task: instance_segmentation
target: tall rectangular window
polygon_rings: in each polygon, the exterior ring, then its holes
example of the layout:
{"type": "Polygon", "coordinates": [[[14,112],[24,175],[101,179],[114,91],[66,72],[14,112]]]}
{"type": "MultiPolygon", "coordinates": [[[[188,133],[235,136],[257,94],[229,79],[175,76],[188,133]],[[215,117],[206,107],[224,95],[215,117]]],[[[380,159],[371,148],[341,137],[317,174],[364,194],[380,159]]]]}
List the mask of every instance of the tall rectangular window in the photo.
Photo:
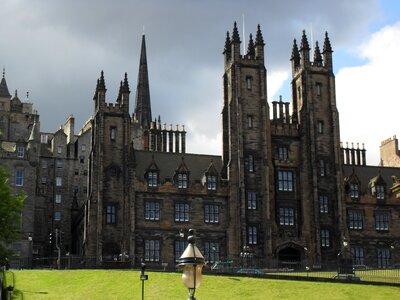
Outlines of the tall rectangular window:
{"type": "Polygon", "coordinates": [[[86,151],[86,144],[82,144],[81,146],[81,150],[82,152],[86,151]]]}
{"type": "Polygon", "coordinates": [[[178,174],[178,188],[182,189],[186,189],[187,187],[187,174],[180,174],[182,173],[178,174]]]}
{"type": "Polygon", "coordinates": [[[60,211],[56,211],[54,214],[54,221],[61,221],[61,212],[60,211]]]}
{"type": "Polygon", "coordinates": [[[351,250],[352,255],[353,259],[353,264],[356,265],[364,265],[364,259],[365,257],[364,252],[364,248],[360,247],[352,247],[351,250]]]}
{"type": "Polygon", "coordinates": [[[363,228],[363,218],[362,211],[356,210],[349,210],[348,213],[348,221],[349,229],[362,230],[363,228]]]}
{"type": "Polygon", "coordinates": [[[326,173],[325,161],[321,159],[319,163],[320,172],[320,176],[323,177],[327,174],[326,173]]]}
{"type": "Polygon", "coordinates": [[[247,208],[251,210],[253,210],[257,209],[257,201],[256,192],[252,191],[248,191],[247,194],[247,208]]]}
{"type": "Polygon", "coordinates": [[[15,181],[16,186],[23,186],[24,182],[24,170],[16,170],[16,177],[15,181]]]}
{"type": "Polygon", "coordinates": [[[175,261],[177,261],[183,253],[187,246],[188,246],[188,242],[187,241],[183,241],[177,240],[175,242],[175,249],[174,247],[175,253],[175,261]]]}
{"type": "Polygon", "coordinates": [[[279,221],[280,225],[291,226],[295,225],[294,224],[294,209],[292,208],[280,208],[279,211],[279,221]]]}
{"type": "Polygon", "coordinates": [[[320,134],[324,133],[323,132],[323,123],[322,121],[318,121],[317,124],[317,132],[320,134]]]}
{"type": "Polygon", "coordinates": [[[189,204],[188,204],[179,203],[175,204],[175,221],[178,222],[189,222],[189,204]]]}
{"type": "Polygon", "coordinates": [[[323,229],[320,231],[321,239],[321,247],[326,248],[330,247],[330,234],[329,230],[325,229],[323,229]]]}
{"type": "Polygon", "coordinates": [[[160,206],[158,202],[146,202],[145,205],[145,220],[155,221],[159,221],[160,217],[160,206]]]}
{"type": "Polygon", "coordinates": [[[317,96],[321,96],[322,92],[322,84],[320,83],[316,83],[316,92],[317,96]]]}
{"type": "Polygon", "coordinates": [[[115,141],[116,139],[116,127],[110,127],[110,139],[111,141],[115,141]]]}
{"type": "Polygon", "coordinates": [[[204,222],[207,223],[219,223],[219,206],[217,205],[206,204],[204,207],[204,222]]]}
{"type": "Polygon", "coordinates": [[[18,146],[17,149],[17,157],[20,158],[24,158],[24,156],[25,148],[22,146],[18,146]]]}
{"type": "Polygon", "coordinates": [[[247,164],[247,168],[248,172],[254,172],[254,159],[253,155],[248,155],[247,164]]]}
{"type": "Polygon", "coordinates": [[[281,191],[293,191],[293,172],[291,171],[278,171],[278,190],[281,191]]]}
{"type": "Polygon", "coordinates": [[[58,154],[62,154],[62,147],[60,146],[57,147],[57,152],[58,154]]]}
{"type": "Polygon", "coordinates": [[[160,241],[158,240],[145,240],[145,261],[151,261],[158,262],[160,259],[160,241]]]}
{"type": "Polygon", "coordinates": [[[219,261],[220,253],[220,246],[218,242],[205,242],[204,245],[204,254],[206,262],[211,263],[217,262],[219,261]]]}
{"type": "Polygon", "coordinates": [[[320,213],[328,213],[329,211],[329,206],[328,197],[325,195],[320,195],[319,200],[320,213]]]}
{"type": "Polygon", "coordinates": [[[359,188],[358,184],[354,183],[351,183],[350,186],[350,197],[353,199],[355,199],[359,198],[359,188]]]}
{"type": "Polygon", "coordinates": [[[58,168],[62,168],[63,166],[63,160],[61,159],[56,159],[56,167],[58,168]]]}
{"type": "Polygon", "coordinates": [[[289,157],[288,152],[288,148],[284,146],[280,146],[278,149],[278,159],[281,160],[285,161],[288,160],[289,157]]]}
{"type": "Polygon", "coordinates": [[[256,245],[257,243],[257,227],[255,226],[250,226],[247,228],[248,236],[248,244],[251,245],[256,245]]]}
{"type": "Polygon", "coordinates": [[[106,207],[106,224],[116,224],[116,205],[112,204],[108,204],[106,207]]]}
{"type": "Polygon", "coordinates": [[[254,124],[253,123],[253,117],[252,115],[248,115],[247,118],[247,127],[249,128],[253,128],[254,124]]]}
{"type": "Polygon", "coordinates": [[[208,175],[207,178],[207,189],[210,190],[216,190],[217,186],[217,177],[214,175],[208,175]]]}
{"type": "Polygon", "coordinates": [[[61,193],[56,193],[55,198],[55,203],[60,204],[61,203],[61,199],[62,199],[61,193]]]}
{"type": "Polygon", "coordinates": [[[62,186],[62,177],[56,177],[56,186],[62,186]]]}
{"type": "Polygon", "coordinates": [[[158,172],[153,171],[149,171],[147,177],[148,177],[147,179],[149,188],[150,187],[157,187],[158,185],[158,172]]]}
{"type": "Polygon", "coordinates": [[[41,163],[43,169],[46,169],[48,165],[48,164],[47,160],[42,160],[41,163]]]}
{"type": "Polygon", "coordinates": [[[246,76],[246,86],[248,90],[251,90],[252,88],[252,77],[248,76],[247,78],[246,76]]]}
{"type": "Polygon", "coordinates": [[[376,230],[381,231],[388,231],[389,229],[389,213],[385,212],[376,212],[375,215],[375,226],[376,230]]]}
{"type": "Polygon", "coordinates": [[[389,248],[377,248],[377,258],[378,268],[386,268],[390,267],[390,261],[391,257],[390,250],[389,248]]]}

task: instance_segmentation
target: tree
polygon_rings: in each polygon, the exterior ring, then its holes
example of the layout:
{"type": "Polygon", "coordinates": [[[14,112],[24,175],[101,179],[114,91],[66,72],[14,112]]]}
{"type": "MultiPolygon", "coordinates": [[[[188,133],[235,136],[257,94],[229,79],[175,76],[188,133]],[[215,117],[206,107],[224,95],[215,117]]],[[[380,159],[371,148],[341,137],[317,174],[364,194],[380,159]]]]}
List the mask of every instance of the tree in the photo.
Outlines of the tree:
{"type": "Polygon", "coordinates": [[[12,251],[6,246],[9,244],[16,241],[20,238],[20,222],[21,214],[23,207],[24,201],[26,197],[23,192],[15,194],[7,182],[10,176],[0,165],[0,261],[2,261],[8,256],[12,254],[12,251]]]}

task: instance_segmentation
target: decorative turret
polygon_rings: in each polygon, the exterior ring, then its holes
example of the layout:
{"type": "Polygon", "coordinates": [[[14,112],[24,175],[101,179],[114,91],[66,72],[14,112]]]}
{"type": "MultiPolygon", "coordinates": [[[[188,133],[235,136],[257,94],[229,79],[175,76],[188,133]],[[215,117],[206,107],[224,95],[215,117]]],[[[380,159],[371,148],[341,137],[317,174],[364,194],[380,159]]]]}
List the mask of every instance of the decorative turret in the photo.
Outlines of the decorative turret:
{"type": "Polygon", "coordinates": [[[317,41],[316,44],[314,52],[314,58],[313,65],[316,66],[322,66],[323,62],[320,50],[318,43],[317,41]]]}
{"type": "Polygon", "coordinates": [[[229,35],[229,31],[227,31],[226,36],[225,44],[223,53],[225,56],[225,62],[227,62],[231,57],[231,40],[229,35]]]}
{"type": "Polygon", "coordinates": [[[3,74],[2,79],[0,83],[0,98],[6,98],[10,99],[11,98],[11,94],[9,92],[6,81],[5,76],[5,68],[3,68],[3,74]]]}
{"type": "Polygon", "coordinates": [[[327,32],[325,32],[325,37],[323,49],[323,56],[325,64],[326,65],[324,65],[327,69],[332,70],[332,52],[333,52],[329,38],[327,32]]]}
{"type": "Polygon", "coordinates": [[[265,60],[264,59],[264,47],[265,45],[260,27],[260,26],[258,23],[257,30],[255,44],[255,55],[257,59],[265,60]]]}
{"type": "Polygon", "coordinates": [[[104,73],[102,69],[100,78],[97,81],[96,89],[95,94],[93,99],[95,102],[95,110],[104,106],[105,104],[105,98],[106,88],[105,86],[104,73]]]}
{"type": "Polygon", "coordinates": [[[237,23],[235,21],[234,23],[234,27],[232,32],[231,45],[231,54],[234,61],[235,61],[239,60],[240,56],[240,45],[241,43],[237,27],[237,23]]]}
{"type": "Polygon", "coordinates": [[[143,128],[150,128],[150,124],[152,120],[151,109],[150,97],[149,84],[147,62],[145,36],[143,33],[142,38],[141,52],[137,84],[136,103],[135,102],[134,118],[137,123],[143,128]]]}
{"type": "Polygon", "coordinates": [[[303,30],[302,38],[300,48],[301,63],[303,66],[309,63],[310,59],[310,49],[305,30],[303,30]]]}
{"type": "Polygon", "coordinates": [[[300,59],[299,50],[297,44],[296,39],[294,39],[293,44],[291,59],[292,63],[292,69],[293,73],[294,71],[300,64],[300,59]]]}
{"type": "Polygon", "coordinates": [[[129,113],[129,96],[130,92],[128,80],[127,75],[127,73],[125,73],[123,84],[121,80],[121,86],[120,90],[121,94],[121,101],[120,105],[124,106],[127,110],[129,113]]]}
{"type": "Polygon", "coordinates": [[[252,34],[250,34],[249,41],[248,45],[247,56],[251,58],[254,58],[255,54],[255,48],[252,36],[252,34]]]}

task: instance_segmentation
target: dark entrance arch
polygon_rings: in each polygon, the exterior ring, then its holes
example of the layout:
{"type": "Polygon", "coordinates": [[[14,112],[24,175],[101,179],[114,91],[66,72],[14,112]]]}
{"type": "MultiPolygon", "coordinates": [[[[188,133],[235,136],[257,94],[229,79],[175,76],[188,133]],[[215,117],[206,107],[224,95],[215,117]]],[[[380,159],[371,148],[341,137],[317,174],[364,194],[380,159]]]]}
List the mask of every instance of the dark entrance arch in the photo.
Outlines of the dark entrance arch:
{"type": "Polygon", "coordinates": [[[301,260],[301,254],[300,250],[292,247],[288,247],[281,249],[278,253],[278,258],[280,262],[300,262],[301,260]]]}

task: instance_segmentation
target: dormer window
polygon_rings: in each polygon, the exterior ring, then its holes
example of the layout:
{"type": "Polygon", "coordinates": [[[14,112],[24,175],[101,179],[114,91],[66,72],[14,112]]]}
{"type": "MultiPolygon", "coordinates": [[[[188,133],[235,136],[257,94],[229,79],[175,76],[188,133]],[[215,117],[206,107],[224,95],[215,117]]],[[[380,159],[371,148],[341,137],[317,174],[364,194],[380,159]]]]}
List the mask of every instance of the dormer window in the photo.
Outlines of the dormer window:
{"type": "Polygon", "coordinates": [[[359,185],[356,183],[351,183],[350,186],[350,195],[351,199],[358,199],[359,197],[359,185]]]}
{"type": "Polygon", "coordinates": [[[383,185],[378,185],[374,188],[376,188],[376,196],[377,200],[384,200],[385,198],[385,189],[383,185]]]}
{"type": "Polygon", "coordinates": [[[372,195],[375,196],[378,201],[380,201],[385,200],[386,188],[386,184],[380,174],[372,179],[371,180],[369,184],[370,190],[372,195]]]}
{"type": "Polygon", "coordinates": [[[215,191],[217,187],[217,177],[214,175],[208,175],[207,178],[207,189],[210,190],[211,190],[215,191]]]}
{"type": "Polygon", "coordinates": [[[180,173],[178,175],[178,188],[182,189],[186,189],[187,187],[187,174],[183,173],[184,174],[180,173]]]}
{"type": "Polygon", "coordinates": [[[147,178],[148,186],[151,187],[157,187],[158,185],[158,172],[156,171],[149,171],[147,174],[147,178]]]}
{"type": "Polygon", "coordinates": [[[18,146],[17,149],[17,157],[19,158],[23,158],[24,156],[24,152],[25,148],[22,146],[18,146]]]}

